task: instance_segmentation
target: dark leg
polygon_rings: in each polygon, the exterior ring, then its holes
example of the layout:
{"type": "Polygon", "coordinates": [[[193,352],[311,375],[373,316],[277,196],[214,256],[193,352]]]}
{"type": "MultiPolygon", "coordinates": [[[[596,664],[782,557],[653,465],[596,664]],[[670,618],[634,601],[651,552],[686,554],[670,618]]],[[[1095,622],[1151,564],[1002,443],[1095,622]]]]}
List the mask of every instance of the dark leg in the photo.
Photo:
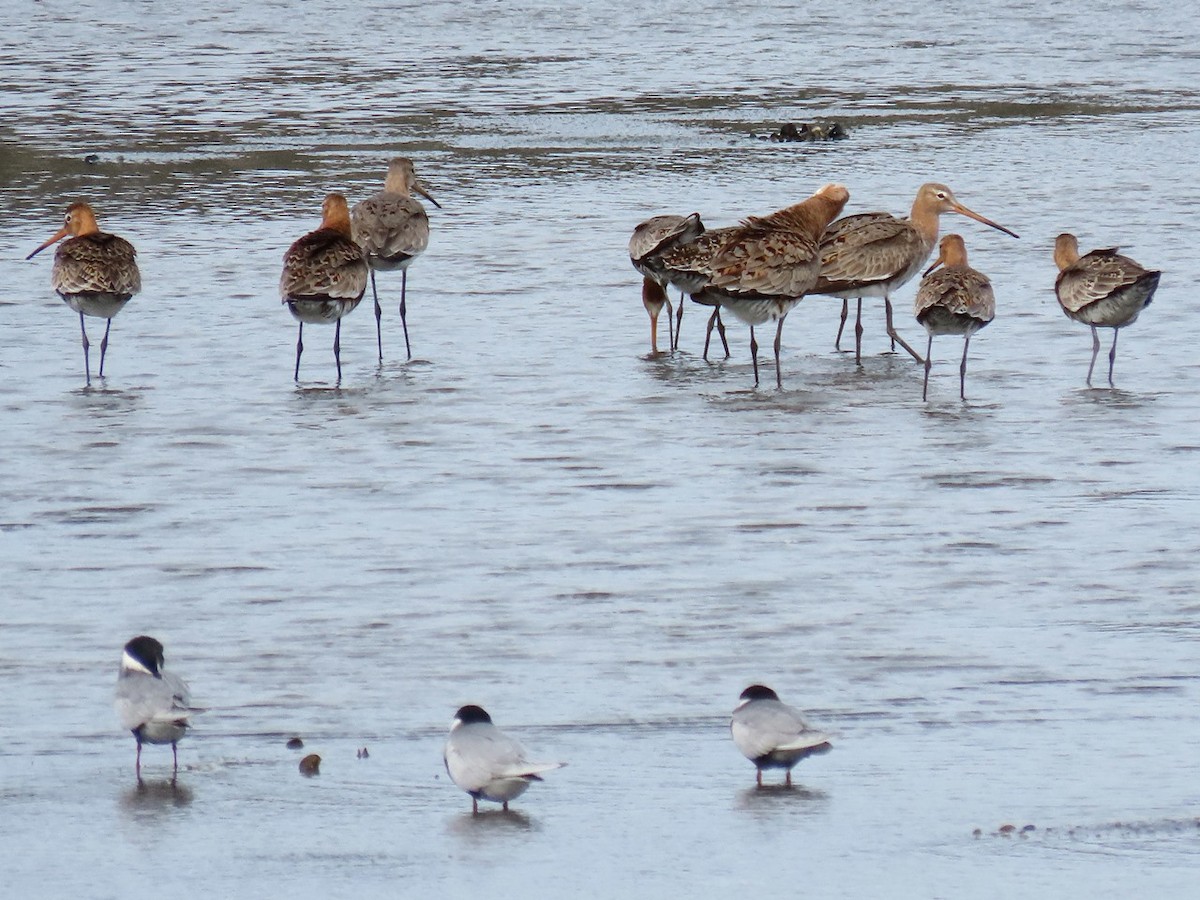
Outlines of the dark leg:
{"type": "Polygon", "coordinates": [[[177,751],[177,746],[176,742],[172,742],[173,766],[172,781],[174,781],[177,775],[178,768],[177,751]]]}
{"type": "Polygon", "coordinates": [[[1115,359],[1117,342],[1117,338],[1119,334],[1119,329],[1114,328],[1114,336],[1112,346],[1109,355],[1109,368],[1108,381],[1111,388],[1115,387],[1113,380],[1113,371],[1115,359]]]}
{"type": "Polygon", "coordinates": [[[792,785],[792,773],[790,769],[788,769],[786,775],[785,782],[786,786],[791,787],[792,785]]]}
{"type": "MultiPolygon", "coordinates": [[[[665,303],[667,309],[668,317],[667,315],[669,334],[669,349],[675,350],[674,321],[674,310],[668,296],[665,303]]],[[[664,288],[664,297],[666,297],[666,292],[664,288]]]]}
{"type": "Polygon", "coordinates": [[[924,381],[922,399],[923,401],[927,400],[927,390],[929,377],[931,366],[932,332],[928,338],[927,353],[924,362],[924,381]]]}
{"type": "Polygon", "coordinates": [[[85,368],[86,384],[90,386],[90,376],[89,343],[84,322],[84,316],[82,312],[79,314],[82,338],[82,344],[85,357],[85,368]]]}
{"type": "Polygon", "coordinates": [[[412,359],[411,349],[406,322],[406,287],[407,271],[405,268],[402,272],[402,293],[399,310],[402,322],[406,346],[407,358],[412,359]]]}
{"type": "Polygon", "coordinates": [[[726,336],[726,330],[719,312],[718,306],[715,313],[718,332],[723,345],[726,360],[731,356],[730,351],[726,336]]]}
{"type": "Polygon", "coordinates": [[[752,357],[754,376],[754,383],[757,388],[759,381],[757,358],[758,345],[755,338],[754,327],[750,326],[750,346],[752,357]]]}
{"type": "Polygon", "coordinates": [[[142,744],[140,740],[137,743],[137,748],[135,766],[136,776],[139,783],[142,781],[140,770],[140,757],[142,749],[142,744]]]}
{"type": "Polygon", "coordinates": [[[111,319],[107,319],[105,331],[101,344],[101,349],[99,370],[98,374],[100,378],[104,378],[104,365],[106,352],[108,344],[109,333],[111,326],[111,319]]]}
{"type": "Polygon", "coordinates": [[[960,399],[965,400],[965,375],[967,364],[967,358],[970,336],[969,334],[965,336],[962,360],[960,366],[960,399]]]}
{"type": "Polygon", "coordinates": [[[509,810],[508,801],[504,801],[502,804],[502,810],[506,812],[509,810]]]}
{"type": "Polygon", "coordinates": [[[1092,385],[1091,380],[1095,362],[1100,348],[1100,343],[1096,326],[1092,324],[1091,328],[1093,339],[1093,353],[1089,367],[1086,383],[1090,388],[1092,385]]]}
{"type": "Polygon", "coordinates": [[[337,380],[339,384],[342,378],[342,372],[340,362],[340,317],[335,324],[335,337],[333,347],[337,372],[337,380]]]}
{"type": "Polygon", "coordinates": [[[781,344],[781,334],[786,315],[779,317],[774,344],[774,348],[777,379],[777,389],[782,389],[780,356],[781,344]]]}
{"type": "Polygon", "coordinates": [[[675,322],[675,329],[672,349],[677,349],[680,335],[682,318],[683,317],[685,302],[685,296],[681,291],[681,296],[675,322]]]}
{"type": "Polygon", "coordinates": [[[857,310],[855,327],[856,345],[856,364],[861,365],[861,347],[863,330],[862,321],[862,297],[857,299],[857,310]]]}
{"type": "Polygon", "coordinates": [[[473,815],[478,815],[478,802],[476,798],[472,797],[472,811],[473,815]]]}
{"type": "Polygon", "coordinates": [[[760,788],[762,785],[762,769],[756,769],[756,785],[760,788]]]}
{"type": "Polygon", "coordinates": [[[371,283],[374,301],[374,311],[377,324],[377,339],[379,362],[382,363],[381,317],[382,312],[380,303],[377,295],[375,279],[375,271],[373,267],[370,270],[371,283]]]}
{"type": "Polygon", "coordinates": [[[840,341],[848,315],[848,299],[843,298],[843,303],[838,331],[835,340],[835,350],[840,351],[840,341]]]}
{"type": "Polygon", "coordinates": [[[715,323],[719,319],[719,307],[714,307],[714,310],[708,321],[705,340],[703,358],[707,363],[708,359],[708,354],[710,345],[711,335],[715,323]]]}
{"type": "Polygon", "coordinates": [[[894,343],[892,343],[893,349],[898,342],[919,364],[923,362],[922,357],[897,334],[893,322],[893,310],[889,298],[885,297],[886,320],[888,333],[894,343]]]}
{"type": "Polygon", "coordinates": [[[303,350],[302,336],[303,326],[303,322],[299,322],[298,338],[296,348],[296,358],[294,380],[298,382],[298,375],[301,355],[303,350]]]}

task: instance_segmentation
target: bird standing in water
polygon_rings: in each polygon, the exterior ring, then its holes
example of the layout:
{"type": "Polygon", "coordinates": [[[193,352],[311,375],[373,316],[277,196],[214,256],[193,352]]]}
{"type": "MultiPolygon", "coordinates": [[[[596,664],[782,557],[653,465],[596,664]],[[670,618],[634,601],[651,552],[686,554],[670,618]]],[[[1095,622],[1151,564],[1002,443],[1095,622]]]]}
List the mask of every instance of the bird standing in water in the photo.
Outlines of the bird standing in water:
{"type": "Polygon", "coordinates": [[[354,239],[366,251],[374,300],[379,358],[382,363],[381,310],[375,283],[375,270],[388,271],[398,269],[402,270],[402,290],[399,308],[408,359],[412,357],[406,321],[406,292],[407,268],[427,248],[430,231],[429,219],[424,206],[410,195],[416,192],[440,209],[440,205],[427,191],[416,175],[412,160],[405,157],[396,157],[390,161],[383,191],[354,205],[351,218],[354,239]]]}
{"type": "Polygon", "coordinates": [[[79,314],[85,362],[86,384],[91,385],[89,344],[84,316],[106,319],[105,331],[101,343],[99,377],[104,378],[104,365],[112,319],[141,288],[140,274],[136,261],[136,250],[130,242],[118,236],[100,231],[92,207],[83,201],[68,206],[63,227],[25,258],[30,259],[59,240],[69,236],[56,250],[51,277],[52,286],[72,310],[79,314]]]}
{"type": "Polygon", "coordinates": [[[340,320],[356,308],[365,292],[368,275],[368,264],[364,251],[352,238],[349,210],[345,196],[331,192],[324,200],[321,226],[293,243],[285,254],[280,286],[282,300],[299,324],[294,378],[298,381],[300,360],[303,349],[302,335],[304,323],[336,324],[333,348],[339,384],[342,376],[340,361],[340,320]]]}
{"type": "Polygon", "coordinates": [[[1100,345],[1097,327],[1112,327],[1114,332],[1109,358],[1108,383],[1113,388],[1113,373],[1119,329],[1135,322],[1141,311],[1150,304],[1160,280],[1160,272],[1146,269],[1131,259],[1119,254],[1119,248],[1096,249],[1080,257],[1077,238],[1073,234],[1064,233],[1057,236],[1054,252],[1055,262],[1060,271],[1055,284],[1056,296],[1065,314],[1070,318],[1090,326],[1093,338],[1093,352],[1087,378],[1089,388],[1100,345]]]}
{"type": "Polygon", "coordinates": [[[922,399],[926,401],[931,359],[932,342],[935,335],[964,335],[964,347],[960,370],[960,398],[965,400],[965,373],[970,339],[975,332],[985,327],[993,320],[995,312],[994,292],[988,278],[968,265],[966,248],[962,236],[950,234],[941,239],[938,259],[927,269],[918,289],[914,303],[914,312],[918,321],[926,330],[929,336],[924,365],[924,382],[922,399]]]}
{"type": "Polygon", "coordinates": [[[114,707],[123,726],[132,732],[137,742],[136,770],[138,781],[141,781],[140,760],[143,743],[171,745],[173,757],[172,781],[178,770],[177,743],[190,727],[190,716],[203,710],[191,706],[188,686],[181,678],[165,670],[162,644],[153,637],[142,635],[128,641],[122,653],[114,699],[114,707]]]}

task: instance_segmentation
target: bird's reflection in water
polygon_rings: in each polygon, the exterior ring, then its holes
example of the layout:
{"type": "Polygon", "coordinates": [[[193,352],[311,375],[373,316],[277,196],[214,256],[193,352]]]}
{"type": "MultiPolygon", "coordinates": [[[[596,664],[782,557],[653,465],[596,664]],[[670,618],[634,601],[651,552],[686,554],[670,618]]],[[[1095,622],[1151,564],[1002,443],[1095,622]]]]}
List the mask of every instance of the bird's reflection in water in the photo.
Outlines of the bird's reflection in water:
{"type": "Polygon", "coordinates": [[[185,808],[191,804],[194,798],[194,791],[174,778],[160,780],[142,780],[121,794],[120,801],[122,810],[137,817],[148,815],[155,815],[185,808]]]}
{"type": "Polygon", "coordinates": [[[818,814],[823,812],[828,805],[829,797],[825,791],[807,788],[801,785],[788,785],[784,783],[772,783],[759,786],[752,786],[739,792],[736,802],[737,809],[757,814],[780,810],[784,807],[807,814],[818,814]]]}
{"type": "Polygon", "coordinates": [[[467,812],[451,820],[449,830],[454,834],[472,837],[488,834],[527,833],[539,829],[536,821],[523,812],[511,809],[505,810],[498,808],[481,808],[478,813],[467,812]]]}

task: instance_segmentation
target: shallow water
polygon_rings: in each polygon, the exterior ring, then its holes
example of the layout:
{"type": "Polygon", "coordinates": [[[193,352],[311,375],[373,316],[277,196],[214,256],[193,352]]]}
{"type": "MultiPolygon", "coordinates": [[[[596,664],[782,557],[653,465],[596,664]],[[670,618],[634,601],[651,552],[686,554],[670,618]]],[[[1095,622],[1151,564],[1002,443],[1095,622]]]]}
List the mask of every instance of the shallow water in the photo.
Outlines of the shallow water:
{"type": "MultiPolygon", "coordinates": [[[[1198,375],[1190,295],[1200,113],[1195,13],[1155,4],[927,8],[864,4],[852,22],[817,5],[658,4],[653,13],[591,4],[506,4],[486,17],[461,4],[335,6],[193,2],[183,19],[163,4],[40,3],[0,14],[0,194],[9,213],[0,235],[0,578],[4,586],[0,707],[0,874],[12,890],[111,898],[158,880],[166,893],[258,897],[425,895],[708,896],[796,889],[836,897],[1191,896],[1200,846],[1197,678],[1198,375]],[[710,227],[792,203],[833,179],[851,187],[849,211],[906,210],[919,183],[948,182],[966,204],[1021,233],[1020,241],[948,216],[997,290],[998,319],[972,341],[965,404],[957,399],[958,342],[935,341],[929,404],[920,403],[920,369],[887,348],[879,305],[868,301],[863,366],[832,350],[838,302],[807,298],[784,327],[784,391],[752,386],[745,328],[730,322],[731,359],[701,360],[703,310],[686,310],[680,352],[653,356],[625,243],[632,226],[653,213],[701,211],[710,227]],[[437,200],[430,249],[409,271],[409,317],[415,360],[403,362],[396,276],[383,275],[385,363],[377,366],[368,304],[344,323],[342,385],[334,386],[330,329],[307,328],[300,386],[291,381],[296,327],[276,298],[281,253],[317,222],[323,193],[370,194],[393,153],[409,154],[437,200]],[[84,389],[77,320],[49,289],[50,253],[23,262],[80,196],[139,250],[145,289],[114,321],[104,381],[84,389]],[[1114,245],[1165,274],[1153,305],[1120,338],[1115,390],[1085,388],[1091,337],[1054,303],[1053,236],[1073,229],[1085,248],[1114,245]],[[147,748],[144,789],[133,780],[133,742],[118,730],[109,699],[121,643],[141,631],[157,635],[206,712],[180,749],[182,773],[172,790],[166,749],[147,748]],[[477,701],[541,756],[570,761],[501,814],[477,816],[441,770],[440,745],[455,707],[477,701]],[[757,790],[725,727],[739,691],[761,679],[835,735],[834,753],[800,764],[794,790],[757,790]],[[826,115],[849,123],[851,139],[828,145],[776,145],[751,136],[826,115]],[[296,764],[310,750],[325,758],[319,778],[300,778],[296,764]],[[120,36],[126,52],[86,54],[120,36]]],[[[901,333],[917,341],[909,285],[895,301],[901,333]]]]}

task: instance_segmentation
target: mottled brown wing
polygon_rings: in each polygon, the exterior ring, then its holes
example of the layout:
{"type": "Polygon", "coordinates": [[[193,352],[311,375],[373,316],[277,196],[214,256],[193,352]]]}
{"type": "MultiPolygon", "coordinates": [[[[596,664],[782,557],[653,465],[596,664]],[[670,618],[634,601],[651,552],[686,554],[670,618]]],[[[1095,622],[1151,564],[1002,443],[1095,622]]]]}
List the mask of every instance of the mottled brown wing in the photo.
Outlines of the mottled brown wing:
{"type": "Polygon", "coordinates": [[[661,257],[666,276],[671,284],[686,293],[695,293],[708,284],[712,274],[712,262],[714,257],[724,243],[739,229],[731,227],[706,231],[693,241],[666,251],[661,257]]]}
{"type": "Polygon", "coordinates": [[[383,192],[356,204],[351,213],[353,237],[370,255],[385,258],[417,256],[427,248],[429,237],[429,219],[424,207],[415,199],[394,193],[383,192]]]}
{"type": "Polygon", "coordinates": [[[1132,285],[1148,271],[1134,261],[1111,250],[1097,250],[1084,255],[1075,263],[1059,273],[1055,287],[1057,297],[1063,308],[1070,312],[1076,312],[1111,295],[1121,289],[1132,285]]]}
{"type": "Polygon", "coordinates": [[[320,229],[306,235],[293,243],[285,255],[280,290],[283,300],[322,297],[345,300],[358,300],[364,294],[369,274],[367,263],[362,248],[339,231],[328,229],[320,229]]]}
{"type": "Polygon", "coordinates": [[[905,219],[898,219],[886,213],[869,213],[844,217],[832,223],[821,240],[821,271],[817,291],[838,291],[888,280],[907,267],[920,249],[920,237],[905,219]]]}
{"type": "Polygon", "coordinates": [[[761,227],[756,220],[747,220],[747,224],[737,230],[720,246],[711,263],[710,285],[736,296],[742,294],[797,299],[814,287],[820,270],[819,246],[811,238],[793,231],[784,231],[761,227]]]}
{"type": "Polygon", "coordinates": [[[62,295],[86,292],[100,292],[121,295],[134,295],[141,289],[140,273],[136,261],[136,249],[127,241],[114,235],[99,232],[94,234],[71,238],[62,243],[56,251],[51,280],[53,288],[62,295]]]}
{"type": "Polygon", "coordinates": [[[953,314],[964,315],[988,323],[994,318],[995,310],[994,293],[988,277],[969,267],[954,266],[934,271],[921,280],[914,303],[914,312],[917,317],[931,308],[940,307],[953,314]]]}
{"type": "Polygon", "coordinates": [[[636,226],[629,241],[628,250],[631,260],[636,263],[651,255],[669,249],[674,243],[693,239],[699,232],[696,225],[698,221],[696,216],[686,217],[675,215],[661,215],[650,218],[636,226]]]}

